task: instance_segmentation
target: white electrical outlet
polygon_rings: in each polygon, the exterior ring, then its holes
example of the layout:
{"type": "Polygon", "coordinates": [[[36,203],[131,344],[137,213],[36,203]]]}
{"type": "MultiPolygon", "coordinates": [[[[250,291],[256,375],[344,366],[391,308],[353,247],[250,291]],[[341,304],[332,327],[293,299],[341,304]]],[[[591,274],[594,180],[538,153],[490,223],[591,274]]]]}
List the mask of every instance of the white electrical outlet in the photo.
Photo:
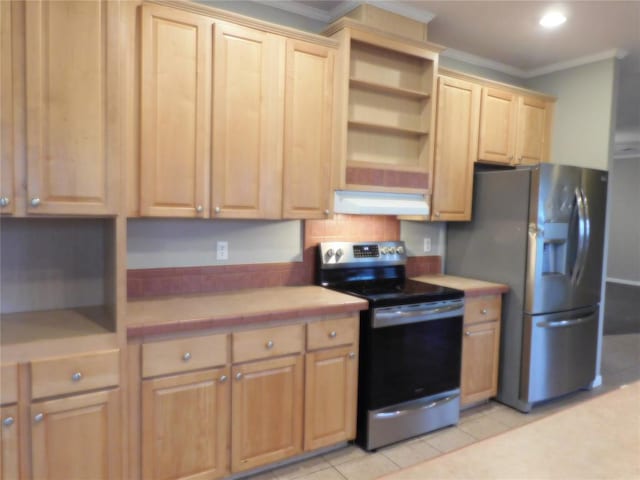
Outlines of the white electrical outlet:
{"type": "Polygon", "coordinates": [[[228,260],[228,253],[229,255],[228,246],[228,241],[218,241],[216,245],[217,249],[216,250],[216,259],[219,260],[228,260]]]}
{"type": "Polygon", "coordinates": [[[424,237],[423,242],[423,248],[424,252],[430,252],[431,250],[431,241],[430,237],[424,237]]]}

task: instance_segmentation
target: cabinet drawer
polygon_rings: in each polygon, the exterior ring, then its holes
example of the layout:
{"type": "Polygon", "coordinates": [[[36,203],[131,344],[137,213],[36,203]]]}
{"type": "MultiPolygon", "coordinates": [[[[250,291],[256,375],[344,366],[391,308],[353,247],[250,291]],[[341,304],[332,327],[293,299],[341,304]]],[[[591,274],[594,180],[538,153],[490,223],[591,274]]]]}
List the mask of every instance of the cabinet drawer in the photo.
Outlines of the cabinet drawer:
{"type": "Polygon", "coordinates": [[[353,344],[357,341],[358,325],[358,318],[354,316],[348,317],[318,321],[308,324],[307,331],[307,350],[315,350],[323,348],[353,344]]]}
{"type": "Polygon", "coordinates": [[[227,363],[227,334],[222,334],[198,337],[186,338],[143,344],[142,349],[142,374],[144,378],[223,365],[227,363]]]}
{"type": "Polygon", "coordinates": [[[32,395],[34,399],[107,387],[119,385],[119,350],[110,350],[108,351],[31,361],[31,381],[32,395]]]}
{"type": "Polygon", "coordinates": [[[482,322],[491,321],[499,321],[501,318],[501,295],[487,295],[484,296],[465,298],[465,304],[464,323],[465,325],[482,322]]]}
{"type": "Polygon", "coordinates": [[[0,405],[8,404],[17,402],[18,393],[17,392],[18,387],[17,382],[17,364],[6,364],[1,366],[0,376],[1,380],[0,391],[0,405]]]}
{"type": "Polygon", "coordinates": [[[239,332],[233,334],[233,341],[232,350],[234,363],[278,356],[288,354],[302,352],[304,345],[304,325],[294,325],[239,332]]]}

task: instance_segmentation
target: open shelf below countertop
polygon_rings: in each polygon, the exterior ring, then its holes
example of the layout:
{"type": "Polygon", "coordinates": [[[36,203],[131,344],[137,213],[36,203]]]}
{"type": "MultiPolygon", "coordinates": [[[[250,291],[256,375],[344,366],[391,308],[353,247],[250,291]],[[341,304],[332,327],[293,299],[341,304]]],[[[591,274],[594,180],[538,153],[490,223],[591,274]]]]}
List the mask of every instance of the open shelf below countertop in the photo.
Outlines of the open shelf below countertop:
{"type": "Polygon", "coordinates": [[[355,78],[351,77],[350,80],[350,86],[377,92],[400,96],[417,99],[427,99],[430,97],[430,93],[417,90],[385,85],[383,84],[355,78]]]}
{"type": "Polygon", "coordinates": [[[60,355],[91,348],[111,348],[115,343],[114,316],[110,309],[104,306],[92,306],[63,309],[9,313],[3,313],[0,317],[0,334],[3,361],[16,360],[26,360],[34,356],[49,355],[60,355]]]}

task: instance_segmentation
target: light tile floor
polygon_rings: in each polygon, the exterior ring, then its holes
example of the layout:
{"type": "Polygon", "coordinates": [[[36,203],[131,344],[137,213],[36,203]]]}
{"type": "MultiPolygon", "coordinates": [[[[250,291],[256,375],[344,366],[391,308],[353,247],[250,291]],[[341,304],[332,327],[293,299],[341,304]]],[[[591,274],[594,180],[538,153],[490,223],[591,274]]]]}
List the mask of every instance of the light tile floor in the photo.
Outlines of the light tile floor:
{"type": "Polygon", "coordinates": [[[528,414],[523,414],[499,403],[491,401],[485,404],[463,411],[458,425],[435,432],[368,453],[356,446],[350,445],[323,455],[289,465],[251,477],[256,480],[371,480],[400,469],[416,464],[543,417],[549,414],[592,397],[609,391],[625,383],[640,380],[640,334],[608,335],[604,337],[601,370],[603,378],[602,387],[589,391],[581,391],[536,407],[528,414]]]}

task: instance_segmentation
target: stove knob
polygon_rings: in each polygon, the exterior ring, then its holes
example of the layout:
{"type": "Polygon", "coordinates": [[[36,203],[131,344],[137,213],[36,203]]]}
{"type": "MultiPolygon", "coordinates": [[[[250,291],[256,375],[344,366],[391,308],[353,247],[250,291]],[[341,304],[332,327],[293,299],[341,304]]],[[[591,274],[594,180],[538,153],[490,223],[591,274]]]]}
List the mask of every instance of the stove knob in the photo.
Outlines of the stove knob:
{"type": "Polygon", "coordinates": [[[396,253],[399,254],[403,254],[404,252],[404,248],[402,246],[398,246],[396,249],[396,253]]]}
{"type": "Polygon", "coordinates": [[[328,260],[329,259],[332,257],[333,257],[334,253],[333,249],[328,249],[325,254],[328,260]]]}
{"type": "Polygon", "coordinates": [[[343,250],[340,248],[339,247],[335,253],[336,259],[337,262],[343,255],[343,250]]]}
{"type": "Polygon", "coordinates": [[[381,253],[384,255],[388,254],[389,252],[389,248],[387,247],[382,247],[381,249],[381,253]]]}

